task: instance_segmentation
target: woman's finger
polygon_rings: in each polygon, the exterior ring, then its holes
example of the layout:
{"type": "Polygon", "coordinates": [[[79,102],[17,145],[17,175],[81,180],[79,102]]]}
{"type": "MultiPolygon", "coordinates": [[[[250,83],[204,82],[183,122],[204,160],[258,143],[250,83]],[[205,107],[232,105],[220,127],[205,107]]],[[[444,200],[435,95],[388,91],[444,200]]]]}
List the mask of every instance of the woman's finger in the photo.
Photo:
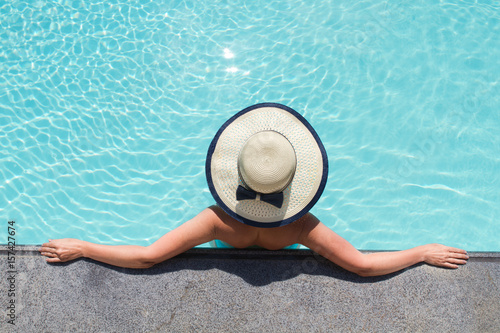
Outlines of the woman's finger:
{"type": "Polygon", "coordinates": [[[451,247],[449,247],[449,251],[452,252],[456,253],[467,254],[467,252],[465,250],[457,248],[451,247]]]}
{"type": "Polygon", "coordinates": [[[463,259],[451,258],[449,260],[448,258],[448,263],[456,264],[460,264],[461,265],[466,264],[467,261],[463,259]]]}
{"type": "Polygon", "coordinates": [[[47,258],[46,261],[52,263],[57,262],[61,262],[61,261],[60,259],[56,257],[57,258],[47,258]]]}
{"type": "Polygon", "coordinates": [[[51,247],[43,247],[39,249],[40,253],[50,253],[54,254],[56,253],[56,249],[51,247]]]}

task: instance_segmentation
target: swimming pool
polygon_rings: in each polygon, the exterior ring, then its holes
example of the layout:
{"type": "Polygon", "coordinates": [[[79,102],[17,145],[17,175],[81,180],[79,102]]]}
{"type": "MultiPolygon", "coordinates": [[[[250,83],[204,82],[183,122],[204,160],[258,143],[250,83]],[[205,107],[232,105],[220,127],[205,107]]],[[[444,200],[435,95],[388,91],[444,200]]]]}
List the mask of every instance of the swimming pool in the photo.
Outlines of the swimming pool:
{"type": "Polygon", "coordinates": [[[359,249],[380,250],[401,249],[429,242],[440,242],[474,251],[499,251],[500,217],[500,111],[500,13],[500,2],[413,2],[345,1],[313,3],[306,1],[237,1],[227,2],[199,1],[43,1],[30,2],[14,0],[0,5],[0,186],[1,243],[7,243],[7,220],[16,220],[17,244],[41,244],[49,238],[74,237],[109,244],[148,244],[214,202],[205,183],[204,162],[210,141],[221,124],[235,112],[258,102],[277,102],[290,106],[306,117],[320,135],[329,155],[330,170],[327,188],[312,212],[359,249]]]}

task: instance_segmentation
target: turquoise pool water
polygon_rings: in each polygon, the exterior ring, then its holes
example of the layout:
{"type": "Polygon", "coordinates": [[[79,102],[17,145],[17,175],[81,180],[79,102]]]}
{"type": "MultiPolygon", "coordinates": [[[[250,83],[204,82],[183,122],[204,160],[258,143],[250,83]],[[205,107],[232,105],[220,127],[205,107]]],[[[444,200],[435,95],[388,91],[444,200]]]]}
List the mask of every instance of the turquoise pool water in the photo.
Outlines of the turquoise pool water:
{"type": "Polygon", "coordinates": [[[330,170],[326,191],[312,212],[360,249],[388,250],[400,249],[429,242],[440,242],[474,251],[499,251],[500,217],[500,83],[500,2],[494,1],[411,2],[343,1],[314,3],[309,1],[18,1],[0,2],[0,219],[0,243],[7,243],[7,220],[16,220],[17,244],[40,244],[49,238],[74,237],[110,244],[148,244],[214,202],[205,183],[204,162],[209,142],[221,124],[240,109],[259,102],[276,102],[288,105],[304,115],[317,130],[329,154],[330,170]]]}

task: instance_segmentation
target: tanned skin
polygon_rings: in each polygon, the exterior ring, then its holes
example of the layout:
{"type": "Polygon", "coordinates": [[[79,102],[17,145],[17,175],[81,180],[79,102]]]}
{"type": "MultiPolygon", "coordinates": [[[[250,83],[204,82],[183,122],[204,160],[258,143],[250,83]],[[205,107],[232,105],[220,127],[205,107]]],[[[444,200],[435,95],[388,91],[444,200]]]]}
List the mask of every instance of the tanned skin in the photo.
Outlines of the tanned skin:
{"type": "Polygon", "coordinates": [[[388,274],[421,262],[436,266],[455,269],[466,263],[469,258],[465,250],[437,244],[429,244],[402,251],[362,254],[347,241],[323,224],[313,215],[309,213],[298,220],[285,226],[273,228],[261,228],[249,226],[235,220],[216,205],[204,210],[192,219],[166,234],[149,246],[125,245],[102,245],[75,239],[63,239],[51,240],[43,245],[39,250],[42,255],[47,257],[46,261],[51,263],[64,262],[85,257],[116,266],[131,268],[147,268],[169,259],[198,245],[217,239],[227,243],[236,248],[244,248],[255,245],[270,250],[277,250],[293,244],[302,244],[336,264],[361,276],[375,276],[388,274]]]}

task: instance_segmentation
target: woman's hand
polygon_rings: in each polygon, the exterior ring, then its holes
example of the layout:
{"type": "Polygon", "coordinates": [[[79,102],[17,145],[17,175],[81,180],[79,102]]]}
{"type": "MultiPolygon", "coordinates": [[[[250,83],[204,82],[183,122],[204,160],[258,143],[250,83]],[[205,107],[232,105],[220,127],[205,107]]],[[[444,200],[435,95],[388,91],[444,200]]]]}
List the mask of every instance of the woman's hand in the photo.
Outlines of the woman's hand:
{"type": "Polygon", "coordinates": [[[68,239],[49,240],[49,242],[43,244],[39,250],[42,255],[47,257],[46,261],[51,263],[60,262],[64,262],[72,260],[79,258],[83,256],[83,242],[77,239],[68,239]]]}
{"type": "Polygon", "coordinates": [[[449,268],[458,268],[458,265],[462,265],[466,263],[469,257],[466,251],[461,249],[446,246],[439,244],[429,244],[425,245],[423,261],[431,265],[449,268]]]}

